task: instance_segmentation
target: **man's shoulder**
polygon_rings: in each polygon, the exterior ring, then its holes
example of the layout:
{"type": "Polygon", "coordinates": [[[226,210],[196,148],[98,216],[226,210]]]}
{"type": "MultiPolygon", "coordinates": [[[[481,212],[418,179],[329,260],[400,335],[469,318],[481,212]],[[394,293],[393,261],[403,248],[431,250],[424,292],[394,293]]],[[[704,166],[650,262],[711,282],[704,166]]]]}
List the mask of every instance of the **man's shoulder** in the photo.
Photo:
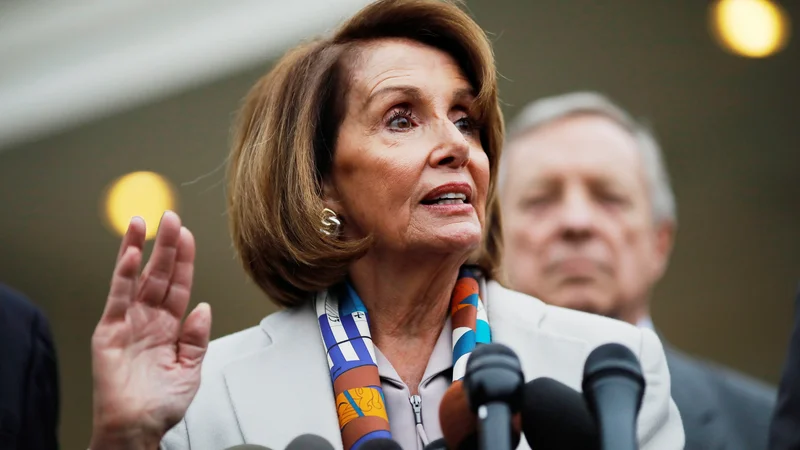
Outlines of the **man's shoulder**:
{"type": "Polygon", "coordinates": [[[42,311],[22,293],[0,283],[0,343],[5,343],[9,346],[25,352],[30,351],[35,343],[46,344],[47,348],[52,347],[52,336],[48,320],[42,311]]]}
{"type": "Polygon", "coordinates": [[[669,366],[677,389],[681,389],[682,381],[705,384],[708,390],[715,393],[718,400],[724,407],[733,408],[742,408],[742,412],[746,412],[758,414],[770,413],[774,407],[777,395],[776,389],[766,383],[748,375],[709,361],[692,356],[668,346],[666,353],[669,366]]]}
{"type": "Polygon", "coordinates": [[[6,315],[15,319],[15,321],[30,321],[39,314],[38,308],[25,296],[21,293],[7,286],[0,283],[0,317],[6,315]]]}

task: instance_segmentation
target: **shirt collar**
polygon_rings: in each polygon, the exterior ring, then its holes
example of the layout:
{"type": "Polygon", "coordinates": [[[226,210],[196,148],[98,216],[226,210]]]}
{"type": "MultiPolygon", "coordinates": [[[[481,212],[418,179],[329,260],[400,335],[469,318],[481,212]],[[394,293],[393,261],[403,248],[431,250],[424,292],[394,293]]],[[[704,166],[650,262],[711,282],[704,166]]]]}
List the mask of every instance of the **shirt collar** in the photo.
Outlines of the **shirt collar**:
{"type": "MultiPolygon", "coordinates": [[[[452,328],[451,319],[448,317],[436,342],[425,370],[420,386],[424,385],[434,378],[452,369],[452,360],[453,356],[452,343],[452,328]]],[[[375,349],[376,361],[379,372],[379,376],[387,381],[397,384],[404,385],[404,383],[399,376],[389,361],[376,345],[375,349]]]]}

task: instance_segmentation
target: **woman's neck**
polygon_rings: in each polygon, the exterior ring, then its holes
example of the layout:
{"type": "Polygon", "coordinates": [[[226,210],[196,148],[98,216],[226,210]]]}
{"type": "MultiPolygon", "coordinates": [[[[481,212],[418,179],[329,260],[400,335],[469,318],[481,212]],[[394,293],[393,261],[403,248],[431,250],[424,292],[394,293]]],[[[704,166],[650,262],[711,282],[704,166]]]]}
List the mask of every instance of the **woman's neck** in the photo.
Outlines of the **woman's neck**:
{"type": "Polygon", "coordinates": [[[462,260],[438,260],[434,258],[419,258],[414,260],[387,256],[383,257],[371,252],[354,264],[350,271],[350,279],[370,314],[370,328],[373,341],[390,362],[409,389],[415,393],[423,375],[428,361],[444,325],[449,308],[449,303],[462,260]]]}

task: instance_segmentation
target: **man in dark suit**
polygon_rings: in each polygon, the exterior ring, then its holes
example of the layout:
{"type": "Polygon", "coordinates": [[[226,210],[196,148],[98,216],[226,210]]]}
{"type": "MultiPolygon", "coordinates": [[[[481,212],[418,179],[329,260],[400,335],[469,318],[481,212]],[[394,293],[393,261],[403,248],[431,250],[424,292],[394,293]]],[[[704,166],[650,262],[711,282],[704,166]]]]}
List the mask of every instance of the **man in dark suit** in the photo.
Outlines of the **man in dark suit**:
{"type": "Polygon", "coordinates": [[[58,448],[57,431],[59,408],[59,391],[56,355],[48,322],[42,313],[20,293],[0,284],[0,450],[49,450],[58,448]]]}
{"type": "MultiPolygon", "coordinates": [[[[667,268],[677,222],[674,197],[657,142],[649,130],[603,96],[593,93],[573,93],[541,100],[526,107],[509,128],[509,138],[500,163],[498,184],[503,211],[505,250],[504,270],[511,287],[556,305],[596,313],[652,328],[649,312],[650,293],[667,268]]],[[[766,448],[769,422],[776,395],[774,389],[745,376],[683,354],[665,344],[672,381],[672,395],[684,422],[687,450],[760,450],[766,448]]]]}
{"type": "Polygon", "coordinates": [[[779,389],[778,400],[770,430],[769,450],[795,450],[800,449],[800,287],[796,296],[794,326],[791,336],[779,389]]]}

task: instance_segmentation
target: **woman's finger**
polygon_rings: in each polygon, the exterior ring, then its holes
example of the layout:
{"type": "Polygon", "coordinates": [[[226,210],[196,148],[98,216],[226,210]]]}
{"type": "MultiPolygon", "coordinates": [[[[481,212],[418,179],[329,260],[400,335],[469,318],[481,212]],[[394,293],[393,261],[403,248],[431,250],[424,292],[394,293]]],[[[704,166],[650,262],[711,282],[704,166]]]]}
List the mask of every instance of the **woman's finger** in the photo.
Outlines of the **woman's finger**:
{"type": "Polygon", "coordinates": [[[161,306],[165,298],[172,277],[180,234],[181,224],[180,219],[177,214],[171,211],[166,211],[162,217],[151,256],[142,273],[138,288],[137,300],[155,306],[161,306]]]}
{"type": "Polygon", "coordinates": [[[141,264],[142,254],[140,249],[134,246],[129,246],[119,259],[115,267],[112,277],[110,289],[102,317],[101,322],[112,322],[118,320],[123,320],[132,301],[136,286],[140,264],[141,264]]]}
{"type": "Polygon", "coordinates": [[[206,303],[199,303],[189,315],[183,325],[179,338],[177,359],[179,363],[186,367],[194,367],[201,364],[209,344],[211,324],[211,312],[210,305],[206,303]]]}
{"type": "Polygon", "coordinates": [[[142,217],[134,216],[131,220],[121,242],[117,257],[117,263],[119,261],[129,246],[137,247],[141,251],[143,247],[146,235],[146,225],[142,217]]]}
{"type": "Polygon", "coordinates": [[[181,227],[179,235],[179,239],[175,264],[171,281],[163,306],[177,318],[182,318],[185,312],[190,299],[193,277],[195,253],[195,242],[192,233],[185,227],[181,227]]]}

